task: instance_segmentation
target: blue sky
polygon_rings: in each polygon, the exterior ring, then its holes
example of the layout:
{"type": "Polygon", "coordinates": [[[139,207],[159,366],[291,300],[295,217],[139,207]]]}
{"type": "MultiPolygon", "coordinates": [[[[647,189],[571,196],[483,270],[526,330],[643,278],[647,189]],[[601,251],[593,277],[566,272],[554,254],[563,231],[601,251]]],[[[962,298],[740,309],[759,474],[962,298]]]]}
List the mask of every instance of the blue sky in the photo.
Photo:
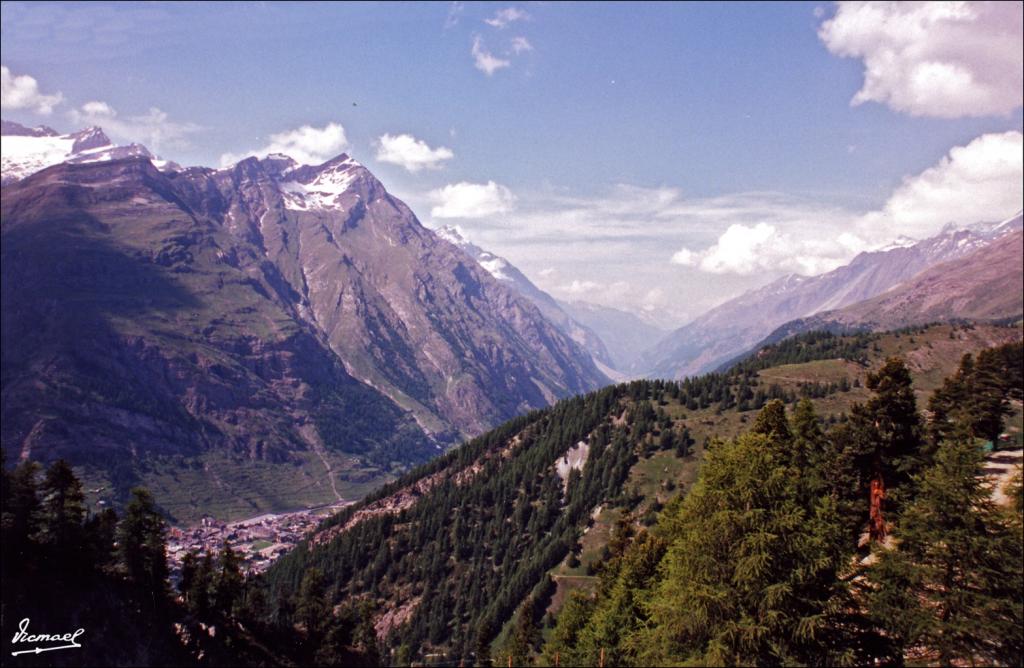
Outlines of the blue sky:
{"type": "MultiPolygon", "coordinates": [[[[29,104],[5,105],[4,118],[70,130],[83,121],[99,120],[118,141],[136,140],[181,163],[219,166],[224,154],[242,155],[270,144],[269,136],[304,127],[343,126],[346,150],[369,167],[429,225],[456,224],[475,242],[507,257],[554,294],[647,311],[675,325],[712,304],[790,271],[820,271],[900,234],[924,236],[947,223],[1004,216],[1021,199],[1019,182],[988,209],[948,203],[948,193],[918,195],[934,205],[934,224],[906,219],[900,206],[922,208],[908,184],[942,164],[956,146],[1001,162],[1022,131],[1020,67],[1020,2],[940,16],[894,9],[865,14],[860,9],[823,3],[642,3],[44,4],[3,3],[0,55],[11,76],[32,76],[41,95],[62,96],[48,115],[29,104]],[[446,147],[452,156],[417,168],[378,160],[381,136],[407,134],[434,150],[446,147]],[[851,105],[870,69],[875,80],[865,102],[851,105]],[[898,54],[891,72],[877,66],[883,53],[898,54]],[[922,79],[943,95],[920,92],[922,79]],[[1007,141],[971,144],[986,135],[1007,141]],[[910,200],[893,204],[902,187],[910,200]],[[732,248],[729,241],[763,245],[732,248]],[[753,261],[743,253],[774,258],[753,261]]],[[[1017,164],[1009,164],[985,188],[1007,190],[1017,164]]],[[[933,174],[933,181],[973,182],[962,174],[933,174]]]]}

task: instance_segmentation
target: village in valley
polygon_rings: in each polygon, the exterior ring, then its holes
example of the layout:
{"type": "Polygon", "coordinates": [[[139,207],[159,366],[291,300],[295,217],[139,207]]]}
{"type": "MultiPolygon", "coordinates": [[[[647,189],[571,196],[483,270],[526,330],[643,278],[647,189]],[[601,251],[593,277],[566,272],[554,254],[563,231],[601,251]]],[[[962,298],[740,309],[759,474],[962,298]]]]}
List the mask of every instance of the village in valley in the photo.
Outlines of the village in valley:
{"type": "Polygon", "coordinates": [[[217,553],[226,544],[240,556],[244,565],[242,571],[257,573],[264,571],[278,558],[293,548],[323,519],[352,502],[346,502],[288,513],[268,514],[232,522],[224,522],[205,516],[198,525],[187,527],[171,527],[167,533],[167,546],[168,564],[173,575],[179,573],[182,561],[190,551],[202,554],[206,552],[217,553]]]}

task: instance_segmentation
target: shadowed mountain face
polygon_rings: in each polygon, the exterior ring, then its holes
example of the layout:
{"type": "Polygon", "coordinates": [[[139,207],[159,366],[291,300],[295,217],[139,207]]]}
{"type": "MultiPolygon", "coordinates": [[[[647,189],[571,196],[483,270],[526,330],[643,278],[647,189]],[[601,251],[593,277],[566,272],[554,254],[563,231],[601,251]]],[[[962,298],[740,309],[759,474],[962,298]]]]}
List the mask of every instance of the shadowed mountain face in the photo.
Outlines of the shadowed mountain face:
{"type": "Polygon", "coordinates": [[[362,166],[344,156],[318,167],[299,166],[286,158],[248,159],[227,170],[159,171],[145,158],[53,166],[3,189],[3,444],[6,454],[44,460],[63,455],[121,491],[140,480],[158,488],[166,475],[204,477],[211,496],[182,501],[178,516],[192,516],[220,500],[244,495],[249,508],[231,509],[233,514],[338,498],[337,474],[356,470],[365,482],[431,457],[441,446],[563,396],[592,389],[605,381],[587,355],[537,311],[448,243],[434,236],[362,166]],[[259,481],[232,473],[254,463],[291,464],[280,470],[298,470],[311,495],[286,496],[272,466],[259,481]]]}
{"type": "Polygon", "coordinates": [[[1022,227],[1019,214],[998,225],[980,225],[967,229],[947,229],[937,236],[908,245],[858,255],[849,264],[822,275],[810,277],[792,275],[781,278],[765,287],[750,291],[715,308],[664,338],[636,363],[635,371],[654,377],[679,378],[712,370],[753,346],[784,323],[828,310],[838,309],[880,295],[936,264],[966,256],[996,239],[1022,227]]]}

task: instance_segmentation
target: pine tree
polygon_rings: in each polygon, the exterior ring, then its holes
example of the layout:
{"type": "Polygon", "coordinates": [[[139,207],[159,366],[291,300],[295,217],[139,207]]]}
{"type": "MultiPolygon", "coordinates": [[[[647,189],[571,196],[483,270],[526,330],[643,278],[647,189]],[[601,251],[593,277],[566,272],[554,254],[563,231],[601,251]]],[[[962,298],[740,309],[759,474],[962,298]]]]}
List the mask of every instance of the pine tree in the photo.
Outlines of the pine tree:
{"type": "Polygon", "coordinates": [[[307,635],[314,647],[318,644],[321,632],[330,612],[330,608],[326,599],[326,586],[322,572],[319,568],[311,567],[303,576],[299,591],[296,607],[296,618],[305,627],[307,635]]]}
{"type": "Polygon", "coordinates": [[[235,605],[240,601],[244,586],[244,580],[241,570],[239,557],[225,540],[219,555],[219,568],[216,580],[214,584],[214,604],[219,614],[228,617],[232,616],[235,605]]]}
{"type": "Polygon", "coordinates": [[[118,519],[117,513],[111,508],[106,508],[97,514],[90,517],[85,523],[84,532],[91,557],[90,561],[100,570],[110,570],[116,562],[116,551],[114,547],[116,542],[118,519]]]}
{"type": "Polygon", "coordinates": [[[534,602],[531,596],[518,609],[514,617],[512,630],[500,653],[501,661],[510,660],[513,666],[526,666],[531,664],[534,648],[539,638],[539,632],[534,621],[534,602]]]}
{"type": "Polygon", "coordinates": [[[928,432],[931,448],[934,452],[940,442],[952,434],[956,422],[965,423],[964,415],[968,408],[973,393],[974,371],[974,360],[972,354],[968,353],[962,357],[957,372],[944,380],[943,385],[935,391],[929,400],[928,407],[930,418],[928,426],[928,432]]]}
{"type": "Polygon", "coordinates": [[[492,665],[491,652],[491,643],[495,633],[495,625],[491,618],[485,613],[478,625],[475,636],[474,647],[474,666],[481,667],[489,667],[492,665]]]}
{"type": "Polygon", "coordinates": [[[158,511],[150,493],[145,488],[136,488],[132,490],[132,498],[126,507],[124,516],[118,530],[118,539],[120,551],[120,560],[129,580],[138,586],[142,591],[158,594],[161,598],[165,595],[167,587],[167,575],[165,534],[166,524],[158,511]]]}
{"type": "Polygon", "coordinates": [[[927,453],[922,450],[921,426],[909,371],[902,360],[894,357],[888,359],[878,372],[868,374],[867,387],[875,393],[865,405],[855,405],[851,412],[851,425],[850,444],[854,449],[852,454],[861,473],[861,494],[867,501],[870,535],[873,540],[882,540],[888,531],[887,510],[898,511],[902,498],[909,497],[914,475],[920,471],[927,461],[927,453]]]}
{"type": "Polygon", "coordinates": [[[206,552],[198,563],[195,573],[187,589],[187,600],[189,604],[189,609],[200,619],[208,619],[211,609],[211,593],[214,574],[214,559],[212,553],[206,552]]]}
{"type": "Polygon", "coordinates": [[[42,486],[42,514],[41,541],[48,549],[52,558],[58,559],[62,565],[56,569],[59,573],[74,562],[67,558],[80,547],[84,539],[83,528],[86,513],[82,486],[66,460],[58,459],[46,471],[42,486]]]}
{"type": "Polygon", "coordinates": [[[191,592],[195,585],[199,567],[198,553],[194,551],[189,551],[183,556],[178,585],[178,589],[187,607],[192,609],[194,603],[190,599],[191,592]]]}
{"type": "Polygon", "coordinates": [[[781,445],[760,434],[750,434],[710,450],[699,480],[675,513],[666,511],[659,527],[670,542],[662,566],[663,579],[656,586],[647,607],[651,622],[630,643],[651,666],[682,662],[715,665],[832,662],[857,659],[844,638],[843,625],[834,622],[847,597],[834,573],[847,561],[841,550],[842,532],[830,502],[824,499],[809,512],[800,500],[793,469],[780,461],[781,445]]]}
{"type": "Polygon", "coordinates": [[[367,665],[374,666],[381,665],[381,655],[374,624],[374,612],[372,604],[367,601],[360,604],[358,612],[359,619],[353,634],[353,639],[362,657],[362,661],[367,665]]]}
{"type": "Polygon", "coordinates": [[[812,402],[806,398],[797,403],[793,411],[792,420],[793,439],[791,464],[796,470],[799,477],[803,497],[808,500],[823,493],[826,489],[824,466],[826,453],[826,438],[812,402]]]}
{"type": "Polygon", "coordinates": [[[33,540],[39,531],[40,509],[37,480],[39,469],[39,464],[27,460],[22,462],[10,472],[4,469],[2,515],[2,533],[3,567],[5,576],[24,571],[34,564],[36,556],[35,544],[33,540]]]}
{"type": "Polygon", "coordinates": [[[1010,390],[1006,380],[1006,372],[998,349],[990,348],[979,352],[974,371],[973,395],[969,410],[972,433],[977,437],[996,443],[1003,428],[1005,416],[1011,413],[1008,396],[1010,390]]]}
{"type": "Polygon", "coordinates": [[[555,665],[557,656],[557,663],[562,666],[581,666],[590,664],[585,655],[589,653],[579,647],[579,637],[582,630],[586,627],[596,603],[580,591],[576,589],[568,595],[559,613],[549,641],[545,644],[543,655],[545,664],[549,666],[555,665]]]}
{"type": "Polygon", "coordinates": [[[783,452],[792,440],[792,435],[785,411],[785,406],[782,401],[775,399],[767,403],[757,416],[751,429],[752,433],[768,436],[770,442],[783,448],[783,452]]]}
{"type": "Polygon", "coordinates": [[[897,547],[879,551],[877,565],[871,569],[870,578],[876,587],[867,600],[877,622],[906,647],[922,645],[937,652],[942,665],[980,662],[1020,666],[1024,658],[1024,546],[1007,513],[995,506],[983,477],[983,456],[966,429],[939,446],[935,464],[923,474],[918,495],[902,515],[896,529],[897,547]]]}

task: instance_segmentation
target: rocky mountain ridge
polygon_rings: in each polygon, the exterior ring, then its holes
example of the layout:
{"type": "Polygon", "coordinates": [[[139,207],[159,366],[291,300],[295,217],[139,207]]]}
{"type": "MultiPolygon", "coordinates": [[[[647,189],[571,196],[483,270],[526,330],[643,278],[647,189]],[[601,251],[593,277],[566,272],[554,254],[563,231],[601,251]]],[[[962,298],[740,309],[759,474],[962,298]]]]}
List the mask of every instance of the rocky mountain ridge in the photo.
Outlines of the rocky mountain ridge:
{"type": "MultiPolygon", "coordinates": [[[[58,163],[3,187],[3,446],[8,456],[65,457],[86,468],[99,489],[118,490],[145,481],[184,518],[218,507],[229,517],[346,497],[458,440],[521,413],[607,383],[585,352],[537,309],[449,243],[433,234],[364,167],[344,154],[318,166],[300,165],[282,155],[246,159],[226,169],[157,167],[148,156],[58,163]]],[[[30,139],[61,139],[41,131],[30,139]]]]}
{"type": "Polygon", "coordinates": [[[935,236],[918,242],[894,244],[885,250],[860,253],[848,264],[818,276],[789,275],[721,304],[683,327],[671,333],[652,348],[635,364],[634,371],[652,377],[679,378],[711,370],[751,348],[778,327],[790,321],[841,308],[880,295],[939,263],[963,257],[1005,235],[1021,228],[1021,213],[995,224],[980,224],[965,228],[948,226],[935,236]]]}

